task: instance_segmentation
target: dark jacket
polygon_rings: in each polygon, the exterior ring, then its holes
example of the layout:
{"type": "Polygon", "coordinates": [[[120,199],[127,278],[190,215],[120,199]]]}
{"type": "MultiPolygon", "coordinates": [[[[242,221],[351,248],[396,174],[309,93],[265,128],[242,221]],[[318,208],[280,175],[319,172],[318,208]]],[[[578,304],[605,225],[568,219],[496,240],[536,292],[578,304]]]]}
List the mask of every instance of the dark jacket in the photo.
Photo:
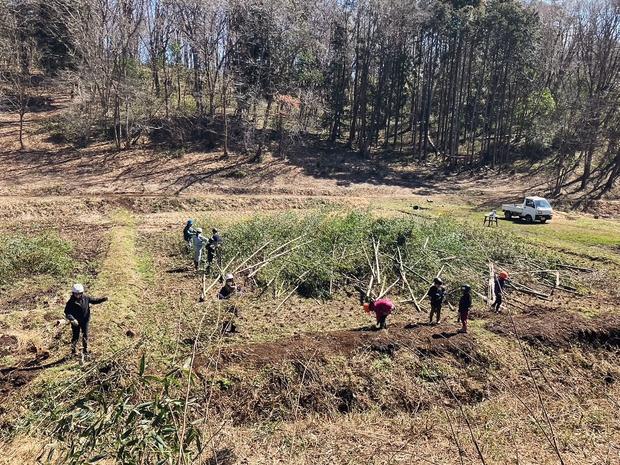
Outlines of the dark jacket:
{"type": "Polygon", "coordinates": [[[228,299],[238,291],[238,288],[235,286],[230,287],[225,285],[225,286],[221,288],[218,294],[218,299],[223,300],[224,300],[228,299]]]}
{"type": "Polygon", "coordinates": [[[472,304],[472,298],[470,293],[464,293],[461,297],[459,303],[459,312],[466,312],[471,308],[472,304]]]}
{"type": "Polygon", "coordinates": [[[84,293],[80,299],[76,299],[74,295],[72,295],[65,305],[65,316],[70,320],[76,320],[81,323],[90,321],[90,304],[97,304],[102,303],[108,300],[108,297],[94,298],[87,295],[84,293]]]}
{"type": "Polygon", "coordinates": [[[213,250],[217,248],[221,245],[223,241],[219,233],[216,233],[209,239],[208,246],[213,250]]]}
{"type": "Polygon", "coordinates": [[[507,281],[499,278],[500,277],[496,277],[495,279],[494,292],[496,296],[501,296],[503,293],[503,289],[505,288],[507,281]]]}
{"type": "Polygon", "coordinates": [[[445,290],[442,286],[438,286],[434,284],[433,284],[427,293],[430,299],[432,305],[439,305],[443,302],[445,291],[445,290]]]}
{"type": "Polygon", "coordinates": [[[192,224],[188,223],[187,223],[183,231],[183,236],[185,241],[190,241],[195,232],[195,231],[192,224]]]}

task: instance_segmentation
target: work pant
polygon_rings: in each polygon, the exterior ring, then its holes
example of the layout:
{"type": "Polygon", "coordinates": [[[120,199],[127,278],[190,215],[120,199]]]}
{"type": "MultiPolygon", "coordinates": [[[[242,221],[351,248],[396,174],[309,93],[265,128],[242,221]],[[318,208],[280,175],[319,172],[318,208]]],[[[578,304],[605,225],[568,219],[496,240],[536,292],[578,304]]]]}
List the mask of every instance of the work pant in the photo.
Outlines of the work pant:
{"type": "Polygon", "coordinates": [[[495,312],[499,312],[503,300],[501,292],[496,294],[496,299],[493,305],[495,312]]]}
{"type": "Polygon", "coordinates": [[[441,312],[441,303],[437,304],[435,304],[431,303],[431,310],[429,316],[429,321],[432,322],[434,314],[435,315],[436,313],[437,322],[441,321],[440,320],[441,312]]]}
{"type": "Polygon", "coordinates": [[[82,336],[82,344],[84,353],[88,353],[88,343],[89,321],[87,320],[85,321],[80,321],[78,326],[71,325],[72,330],[72,334],[71,347],[73,353],[76,353],[77,345],[81,332],[82,336]]]}
{"type": "Polygon", "coordinates": [[[207,253],[207,269],[210,270],[213,261],[216,257],[217,255],[217,262],[219,267],[221,268],[221,257],[219,253],[218,253],[216,249],[209,247],[208,246],[207,253]]]}
{"type": "Polygon", "coordinates": [[[199,269],[202,258],[202,249],[196,249],[194,252],[194,261],[195,269],[197,270],[199,269]]]}
{"type": "Polygon", "coordinates": [[[462,325],[462,331],[468,332],[467,331],[467,325],[468,319],[469,309],[465,310],[459,310],[459,320],[461,321],[462,325]]]}
{"type": "Polygon", "coordinates": [[[379,324],[379,328],[382,329],[387,329],[387,319],[388,315],[378,315],[377,318],[377,323],[379,324]]]}

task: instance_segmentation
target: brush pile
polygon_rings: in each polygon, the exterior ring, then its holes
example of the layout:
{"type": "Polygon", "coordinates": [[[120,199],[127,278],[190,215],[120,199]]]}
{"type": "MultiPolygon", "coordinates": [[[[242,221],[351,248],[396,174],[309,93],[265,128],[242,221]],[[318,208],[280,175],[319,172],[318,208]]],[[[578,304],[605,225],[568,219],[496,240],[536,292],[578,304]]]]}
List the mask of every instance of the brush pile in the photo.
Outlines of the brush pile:
{"type": "Polygon", "coordinates": [[[222,261],[228,264],[226,271],[232,271],[250,287],[264,292],[271,291],[275,298],[286,299],[295,292],[304,297],[329,299],[341,286],[359,291],[361,299],[377,298],[389,293],[417,306],[434,278],[440,275],[453,291],[466,282],[481,296],[488,293],[489,270],[506,270],[521,276],[514,282],[515,289],[545,299],[551,294],[545,287],[575,292],[575,288],[567,285],[577,271],[567,267],[551,252],[532,245],[503,230],[466,225],[448,218],[428,219],[417,217],[389,218],[373,218],[371,214],[361,211],[347,212],[328,210],[301,215],[293,213],[257,216],[231,226],[226,232],[222,261]],[[560,271],[565,284],[560,284],[560,271]]]}

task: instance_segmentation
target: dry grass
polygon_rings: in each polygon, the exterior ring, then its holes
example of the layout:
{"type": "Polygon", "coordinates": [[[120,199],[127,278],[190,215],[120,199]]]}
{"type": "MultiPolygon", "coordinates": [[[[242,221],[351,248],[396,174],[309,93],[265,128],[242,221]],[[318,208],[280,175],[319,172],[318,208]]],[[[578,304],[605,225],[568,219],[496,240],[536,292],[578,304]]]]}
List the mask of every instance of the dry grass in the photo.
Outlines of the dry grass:
{"type": "MultiPolygon", "coordinates": [[[[487,464],[557,464],[557,456],[541,429],[549,429],[519,347],[509,330],[500,335],[487,329],[488,317],[479,308],[482,319],[471,321],[474,350],[465,361],[456,337],[449,339],[457,348],[426,355],[404,345],[391,356],[370,350],[363,344],[354,351],[318,357],[311,351],[303,357],[273,357],[258,365],[241,359],[232,365],[215,356],[190,392],[202,401],[190,417],[203,429],[208,448],[203,455],[206,464],[236,464],[432,463],[461,465],[455,435],[463,450],[463,464],[481,464],[459,406],[460,401],[487,464]],[[347,407],[346,396],[354,393],[354,400],[347,407]]],[[[205,354],[225,354],[257,343],[292,344],[295,336],[306,332],[330,335],[336,331],[364,327],[373,321],[360,310],[356,297],[340,291],[331,302],[294,297],[275,314],[271,311],[280,302],[268,294],[256,300],[251,293],[241,300],[240,333],[222,337],[217,330],[222,316],[213,300],[199,304],[200,277],[191,272],[169,272],[192,265],[170,247],[168,232],[180,238],[180,226],[186,218],[209,209],[218,209],[220,199],[205,207],[199,201],[177,204],[171,201],[158,204],[155,199],[131,202],[132,213],[115,212],[119,202],[97,199],[90,220],[95,224],[113,223],[107,237],[109,247],[92,283],[92,293],[109,295],[112,301],[94,309],[93,344],[97,357],[94,368],[117,347],[129,347],[140,340],[153,374],[184,366],[190,353],[197,325],[204,313],[208,314],[199,347],[205,354]],[[134,340],[124,335],[129,327],[138,333],[134,340]]],[[[545,344],[525,346],[566,463],[619,464],[620,433],[617,418],[620,379],[618,353],[587,345],[572,347],[565,344],[555,351],[545,344]]],[[[15,391],[9,409],[16,415],[36,397],[58,391],[64,381],[79,379],[82,373],[75,363],[47,370],[23,390],[15,391]]],[[[0,457],[0,464],[32,463],[44,444],[51,440],[42,426],[31,436],[18,436],[0,457]]],[[[4,318],[10,333],[25,341],[48,330],[45,314],[63,303],[59,301],[47,308],[34,311],[30,330],[22,328],[16,312],[4,318]]],[[[225,211],[207,213],[213,224],[220,225],[246,216],[252,209],[253,198],[233,200],[225,211]]],[[[407,201],[376,201],[373,214],[396,216],[407,201]]],[[[545,306],[593,308],[588,299],[565,295],[545,306]]],[[[394,325],[426,320],[426,316],[406,307],[391,318],[394,325]]],[[[35,342],[59,355],[66,350],[65,341],[46,336],[35,342]]],[[[117,360],[133,371],[140,354],[132,348],[117,360]]],[[[281,199],[261,199],[260,208],[279,211],[281,199]]],[[[300,201],[300,208],[315,207],[313,202],[300,201]]],[[[81,211],[88,212],[88,204],[79,202],[81,211]]],[[[59,212],[57,218],[68,218],[68,212],[59,212]]],[[[188,379],[180,378],[181,390],[188,379]]],[[[46,207],[53,211],[56,200],[46,207]]],[[[445,328],[456,328],[451,321],[445,328]]]]}

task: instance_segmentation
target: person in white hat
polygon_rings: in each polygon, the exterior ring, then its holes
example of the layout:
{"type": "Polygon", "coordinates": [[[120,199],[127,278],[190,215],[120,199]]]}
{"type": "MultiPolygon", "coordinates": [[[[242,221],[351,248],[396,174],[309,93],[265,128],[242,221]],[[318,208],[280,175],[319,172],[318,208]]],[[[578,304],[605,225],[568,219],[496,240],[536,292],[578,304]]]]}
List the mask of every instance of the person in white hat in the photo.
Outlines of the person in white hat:
{"type": "Polygon", "coordinates": [[[194,265],[196,270],[199,270],[202,259],[203,254],[203,250],[205,246],[208,242],[208,238],[202,235],[202,228],[195,228],[194,230],[195,232],[193,238],[194,260],[194,265]]]}
{"type": "Polygon", "coordinates": [[[89,296],[84,293],[84,285],[77,283],[72,286],[72,294],[65,306],[65,316],[71,324],[72,329],[71,350],[71,354],[76,354],[77,345],[81,332],[82,338],[83,354],[88,355],[88,342],[90,315],[90,304],[98,304],[108,301],[107,297],[96,298],[89,296]]]}
{"type": "Polygon", "coordinates": [[[218,299],[223,300],[227,300],[236,293],[240,291],[239,287],[234,284],[234,278],[233,274],[229,273],[225,277],[225,284],[220,290],[218,294],[218,299]]]}

